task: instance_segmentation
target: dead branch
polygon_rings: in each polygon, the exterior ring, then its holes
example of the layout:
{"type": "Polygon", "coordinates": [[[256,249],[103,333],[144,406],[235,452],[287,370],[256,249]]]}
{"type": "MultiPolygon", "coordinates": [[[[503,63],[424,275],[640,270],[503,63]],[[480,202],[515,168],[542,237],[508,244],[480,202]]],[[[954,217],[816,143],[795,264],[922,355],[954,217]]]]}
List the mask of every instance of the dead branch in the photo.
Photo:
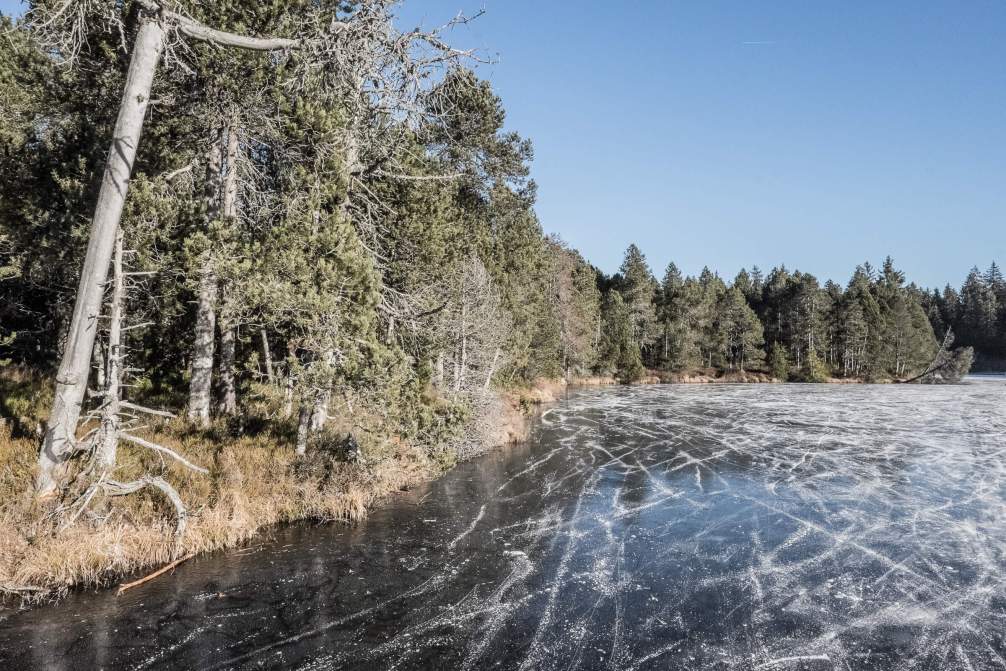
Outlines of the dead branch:
{"type": "Polygon", "coordinates": [[[240,48],[245,50],[266,51],[276,51],[296,48],[301,45],[301,40],[281,38],[259,38],[240,35],[211,28],[195,20],[165,8],[162,3],[151,0],[138,0],[138,4],[148,11],[160,16],[165,23],[176,28],[183,34],[193,39],[213,44],[219,46],[240,48]]]}
{"type": "Polygon", "coordinates": [[[186,173],[190,172],[195,166],[195,162],[193,162],[183,167],[166,174],[162,179],[166,182],[169,182],[180,175],[186,173]]]}
{"type": "Polygon", "coordinates": [[[123,409],[127,409],[146,414],[172,419],[178,417],[172,413],[165,411],[151,409],[128,402],[123,401],[119,404],[123,409]]]}
{"type": "Polygon", "coordinates": [[[209,470],[196,465],[190,462],[186,459],[172,450],[126,433],[119,433],[120,438],[136,445],[150,449],[169,456],[190,469],[203,474],[208,474],[209,470]]]}
{"type": "Polygon", "coordinates": [[[174,535],[176,542],[182,538],[186,525],[188,512],[177,491],[165,480],[159,477],[145,476],[137,480],[126,483],[111,481],[106,482],[102,487],[105,493],[110,497],[126,496],[140,491],[148,486],[160,490],[174,507],[176,512],[176,526],[174,535]]]}
{"type": "Polygon", "coordinates": [[[116,595],[117,596],[128,590],[148,582],[173,569],[182,563],[194,557],[196,553],[191,553],[174,561],[173,561],[160,569],[138,580],[120,585],[116,595]]]}

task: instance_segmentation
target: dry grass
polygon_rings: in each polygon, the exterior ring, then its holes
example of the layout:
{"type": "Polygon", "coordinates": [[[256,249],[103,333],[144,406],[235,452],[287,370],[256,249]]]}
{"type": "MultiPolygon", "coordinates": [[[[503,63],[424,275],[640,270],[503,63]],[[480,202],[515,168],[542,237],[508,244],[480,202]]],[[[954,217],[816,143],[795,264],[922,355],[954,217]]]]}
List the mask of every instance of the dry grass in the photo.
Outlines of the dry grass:
{"type": "Polygon", "coordinates": [[[174,509],[152,489],[120,499],[97,496],[71,526],[61,529],[74,496],[80,494],[87,482],[76,485],[62,502],[38,503],[30,491],[38,446],[31,405],[45,405],[44,387],[25,372],[4,371],[0,378],[0,433],[0,589],[25,600],[56,599],[75,587],[109,585],[121,576],[168,562],[180,553],[204,552],[240,545],[270,525],[304,519],[352,522],[361,519],[377,500],[396,490],[407,489],[442,472],[442,467],[422,450],[394,437],[370,433],[365,443],[366,467],[345,462],[321,452],[299,459],[294,456],[289,425],[273,420],[249,435],[231,436],[223,423],[203,432],[178,421],[145,431],[142,435],[211,470],[208,476],[188,471],[146,450],[121,444],[115,479],[128,480],[146,473],[161,474],[174,485],[189,509],[188,525],[177,546],[173,541],[174,509]],[[10,400],[17,398],[22,416],[14,418],[10,400]]]}

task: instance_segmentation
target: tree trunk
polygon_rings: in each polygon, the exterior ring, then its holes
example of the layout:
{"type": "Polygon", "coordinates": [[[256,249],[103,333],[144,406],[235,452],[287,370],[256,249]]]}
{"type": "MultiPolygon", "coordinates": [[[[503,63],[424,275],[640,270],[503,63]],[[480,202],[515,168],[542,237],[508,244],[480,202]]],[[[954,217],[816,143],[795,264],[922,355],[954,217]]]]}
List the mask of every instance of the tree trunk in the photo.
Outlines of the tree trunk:
{"type": "Polygon", "coordinates": [[[191,374],[188,413],[189,419],[203,426],[209,424],[212,384],[212,378],[216,313],[215,308],[217,293],[217,278],[211,267],[204,267],[200,281],[191,374]]]}
{"type": "Polygon", "coordinates": [[[310,426],[312,414],[312,409],[306,402],[302,402],[300,407],[296,445],[296,455],[301,456],[306,454],[307,445],[310,432],[310,426]]]}
{"type": "Polygon", "coordinates": [[[323,429],[328,420],[331,395],[331,391],[326,390],[318,395],[311,415],[310,424],[311,433],[317,433],[323,429]]]}
{"type": "Polygon", "coordinates": [[[484,390],[488,391],[489,390],[492,378],[495,372],[495,369],[498,363],[498,360],[501,353],[499,348],[497,348],[494,353],[494,356],[486,377],[484,384],[484,390]]]}
{"type": "Polygon", "coordinates": [[[237,413],[237,407],[235,377],[235,361],[237,328],[231,321],[229,317],[222,315],[220,323],[220,410],[221,414],[233,416],[237,413]]]}
{"type": "Polygon", "coordinates": [[[92,355],[93,367],[95,371],[95,383],[97,389],[104,389],[107,384],[107,377],[106,358],[103,346],[100,338],[96,337],[94,343],[92,355]]]}
{"type": "MultiPolygon", "coordinates": [[[[213,369],[218,291],[218,280],[214,264],[212,250],[206,250],[201,263],[196,320],[189,393],[188,418],[202,426],[208,425],[212,398],[213,369]]],[[[208,152],[207,160],[205,193],[207,226],[219,215],[222,187],[220,182],[222,154],[221,146],[224,140],[224,130],[220,129],[208,152]]]]}
{"type": "Polygon", "coordinates": [[[105,406],[103,410],[96,457],[99,467],[106,470],[112,469],[115,465],[120,421],[119,415],[121,408],[120,390],[123,365],[122,338],[122,327],[124,292],[124,280],[122,260],[123,254],[123,234],[120,226],[116,235],[113,262],[113,287],[110,308],[110,318],[108,348],[107,385],[105,393],[105,406]]]}
{"type": "MultiPolygon", "coordinates": [[[[220,408],[221,414],[234,416],[237,412],[235,373],[235,355],[237,335],[237,325],[234,319],[233,291],[225,285],[221,291],[222,312],[220,322],[221,345],[220,360],[220,383],[221,391],[220,408]]],[[[234,122],[225,128],[227,139],[222,190],[222,217],[232,226],[237,215],[237,161],[239,145],[239,138],[234,122]]]]}
{"type": "Polygon", "coordinates": [[[285,418],[289,418],[292,414],[293,401],[294,381],[292,373],[287,372],[284,393],[283,416],[285,418]]]}
{"type": "Polygon", "coordinates": [[[287,342],[287,364],[285,368],[286,372],[283,413],[286,419],[292,416],[295,383],[294,372],[294,363],[296,359],[296,347],[293,342],[287,342]]]}
{"type": "Polygon", "coordinates": [[[467,358],[467,305],[463,302],[461,307],[460,338],[460,351],[455,382],[455,392],[460,392],[463,385],[463,380],[466,372],[467,358]]]}
{"type": "Polygon", "coordinates": [[[68,337],[57,376],[54,399],[43,444],[39,454],[36,489],[39,496],[49,496],[55,493],[65,472],[65,465],[75,448],[75,433],[87,384],[95,335],[116,234],[120,221],[149,100],[154,74],[164,46],[164,30],[156,21],[143,21],[137,34],[119,112],[90,231],[88,247],[82,271],[68,337]]]}
{"type": "Polygon", "coordinates": [[[260,330],[260,335],[263,352],[263,356],[266,378],[269,384],[271,385],[275,384],[275,376],[267,332],[264,328],[260,330]]]}
{"type": "MultiPolygon", "coordinates": [[[[236,127],[233,122],[221,131],[227,138],[227,144],[224,168],[224,176],[222,194],[222,216],[227,219],[234,219],[237,215],[237,160],[239,148],[239,138],[236,127]]],[[[223,137],[220,138],[222,145],[223,137]]]]}
{"type": "MultiPolygon", "coordinates": [[[[332,393],[331,389],[325,389],[317,394],[312,412],[310,426],[312,432],[317,432],[323,429],[328,420],[330,402],[332,393]]],[[[323,355],[325,365],[330,370],[334,366],[336,359],[336,353],[332,350],[326,350],[323,355]]]]}

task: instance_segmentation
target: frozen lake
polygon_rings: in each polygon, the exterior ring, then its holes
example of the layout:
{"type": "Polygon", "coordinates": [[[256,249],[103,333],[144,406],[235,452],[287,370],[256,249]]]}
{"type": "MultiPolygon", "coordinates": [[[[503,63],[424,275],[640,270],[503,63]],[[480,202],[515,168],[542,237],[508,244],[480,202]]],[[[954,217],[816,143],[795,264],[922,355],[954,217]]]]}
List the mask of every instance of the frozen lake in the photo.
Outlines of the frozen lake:
{"type": "Polygon", "coordinates": [[[117,598],[109,593],[77,595],[58,607],[10,615],[0,625],[0,668],[254,669],[524,669],[967,670],[1006,668],[1006,382],[1000,379],[949,387],[891,386],[661,386],[582,391],[545,412],[532,443],[467,463],[433,484],[397,497],[358,528],[297,526],[247,548],[191,561],[172,574],[117,598]]]}

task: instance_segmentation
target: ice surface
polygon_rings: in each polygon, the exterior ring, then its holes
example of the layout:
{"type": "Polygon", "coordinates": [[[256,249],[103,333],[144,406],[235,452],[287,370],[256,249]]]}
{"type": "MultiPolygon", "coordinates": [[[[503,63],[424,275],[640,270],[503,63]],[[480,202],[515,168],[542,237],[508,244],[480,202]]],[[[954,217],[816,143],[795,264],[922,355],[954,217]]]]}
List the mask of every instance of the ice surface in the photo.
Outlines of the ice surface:
{"type": "Polygon", "coordinates": [[[257,549],[194,562],[169,579],[116,600],[108,595],[75,597],[67,607],[14,615],[0,626],[0,653],[19,668],[56,667],[65,656],[121,668],[483,669],[1006,669],[1006,411],[1006,385],[998,381],[951,387],[879,386],[661,386],[579,392],[545,413],[532,444],[467,464],[423,491],[414,492],[354,530],[294,528],[257,549]]]}

